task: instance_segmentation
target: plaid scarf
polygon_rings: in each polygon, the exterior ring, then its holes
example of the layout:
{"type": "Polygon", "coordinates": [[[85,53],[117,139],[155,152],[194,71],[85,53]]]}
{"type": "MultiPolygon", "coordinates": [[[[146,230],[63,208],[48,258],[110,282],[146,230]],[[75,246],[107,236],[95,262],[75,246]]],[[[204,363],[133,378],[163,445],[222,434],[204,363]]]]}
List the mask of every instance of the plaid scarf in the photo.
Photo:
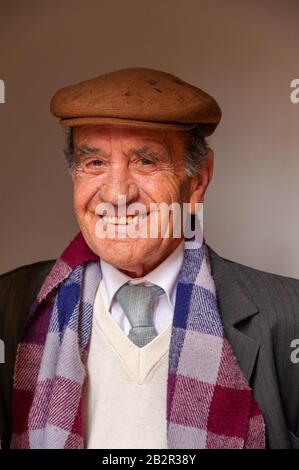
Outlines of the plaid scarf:
{"type": "MultiPolygon", "coordinates": [[[[23,340],[18,347],[14,378],[13,403],[13,432],[11,448],[84,448],[84,429],[82,421],[82,388],[86,373],[87,354],[91,329],[94,297],[101,278],[99,257],[88,248],[80,232],[56,262],[46,279],[32,307],[23,340]]],[[[167,389],[167,426],[168,448],[265,448],[265,430],[264,421],[245,378],[240,369],[231,347],[226,339],[217,306],[215,287],[211,272],[207,248],[204,241],[200,245],[195,241],[185,249],[183,264],[179,275],[170,344],[167,389]]]]}

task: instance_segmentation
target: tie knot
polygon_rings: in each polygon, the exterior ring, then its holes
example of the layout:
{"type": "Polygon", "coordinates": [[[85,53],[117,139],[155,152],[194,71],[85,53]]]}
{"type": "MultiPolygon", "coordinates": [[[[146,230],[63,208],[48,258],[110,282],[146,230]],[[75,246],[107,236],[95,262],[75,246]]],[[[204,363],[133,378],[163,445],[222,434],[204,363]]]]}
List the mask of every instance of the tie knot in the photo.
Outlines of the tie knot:
{"type": "Polygon", "coordinates": [[[138,284],[130,284],[126,283],[116,292],[115,297],[117,301],[122,307],[130,322],[132,328],[153,326],[152,311],[153,304],[156,298],[165,292],[162,288],[156,285],[151,285],[147,286],[142,283],[138,284]]]}

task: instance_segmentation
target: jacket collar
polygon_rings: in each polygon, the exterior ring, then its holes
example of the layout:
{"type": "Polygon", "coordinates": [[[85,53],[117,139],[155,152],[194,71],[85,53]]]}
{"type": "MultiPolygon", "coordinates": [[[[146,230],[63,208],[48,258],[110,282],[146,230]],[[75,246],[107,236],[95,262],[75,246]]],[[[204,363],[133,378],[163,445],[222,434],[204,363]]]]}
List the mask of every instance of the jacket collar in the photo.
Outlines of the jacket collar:
{"type": "Polygon", "coordinates": [[[250,382],[260,346],[259,342],[242,331],[244,323],[250,321],[252,317],[259,313],[258,307],[248,295],[246,291],[246,286],[242,283],[237,271],[238,264],[234,264],[228,260],[224,259],[208,246],[212,272],[215,284],[218,303],[220,312],[224,326],[225,332],[229,341],[240,364],[240,366],[249,383],[250,382]]]}

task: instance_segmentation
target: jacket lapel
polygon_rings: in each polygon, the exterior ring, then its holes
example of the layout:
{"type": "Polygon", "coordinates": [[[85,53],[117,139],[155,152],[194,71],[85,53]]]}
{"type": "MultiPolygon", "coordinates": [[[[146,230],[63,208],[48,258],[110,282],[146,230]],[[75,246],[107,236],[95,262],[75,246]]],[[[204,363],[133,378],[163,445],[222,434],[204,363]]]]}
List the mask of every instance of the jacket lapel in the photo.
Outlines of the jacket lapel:
{"type": "Polygon", "coordinates": [[[258,313],[258,308],[248,296],[230,262],[221,257],[209,247],[208,248],[213,276],[216,288],[216,291],[220,314],[222,318],[225,332],[228,340],[231,345],[240,365],[241,370],[250,384],[253,370],[257,359],[260,343],[247,335],[241,331],[241,324],[258,313]]]}

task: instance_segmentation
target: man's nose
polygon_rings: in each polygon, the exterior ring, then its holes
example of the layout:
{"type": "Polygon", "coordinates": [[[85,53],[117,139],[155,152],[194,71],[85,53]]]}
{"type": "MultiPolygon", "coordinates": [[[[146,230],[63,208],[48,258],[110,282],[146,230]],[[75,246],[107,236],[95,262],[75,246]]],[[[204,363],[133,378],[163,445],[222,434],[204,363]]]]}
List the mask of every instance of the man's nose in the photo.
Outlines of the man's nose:
{"type": "Polygon", "coordinates": [[[99,188],[99,194],[102,200],[106,202],[114,205],[118,205],[120,196],[125,196],[126,200],[126,204],[134,202],[138,199],[139,195],[139,190],[138,186],[131,176],[129,172],[126,168],[122,167],[112,167],[107,175],[106,179],[99,188]]]}

